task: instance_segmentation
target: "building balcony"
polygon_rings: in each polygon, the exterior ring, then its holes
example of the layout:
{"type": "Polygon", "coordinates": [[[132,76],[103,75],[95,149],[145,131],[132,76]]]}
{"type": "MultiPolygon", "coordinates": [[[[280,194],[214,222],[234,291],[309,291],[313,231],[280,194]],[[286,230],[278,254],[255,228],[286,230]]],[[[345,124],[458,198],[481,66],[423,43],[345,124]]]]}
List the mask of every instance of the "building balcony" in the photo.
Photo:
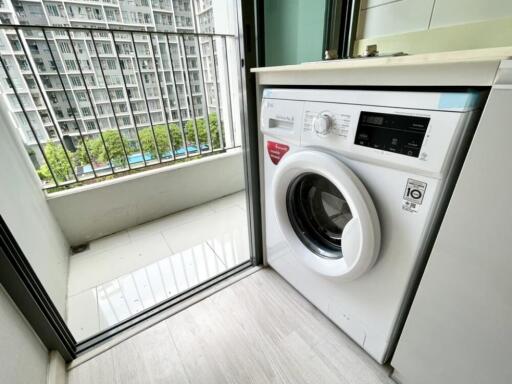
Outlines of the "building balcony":
{"type": "Polygon", "coordinates": [[[184,291],[249,259],[249,249],[241,151],[235,150],[225,154],[197,160],[174,167],[141,173],[127,179],[114,180],[47,195],[47,203],[69,243],[75,246],[88,244],[85,250],[72,254],[69,259],[69,272],[67,284],[67,321],[76,339],[83,340],[160,302],[184,291]],[[211,174],[219,175],[213,181],[211,174]]]}
{"type": "MultiPolygon", "coordinates": [[[[75,338],[82,341],[119,324],[249,260],[249,242],[244,189],[244,169],[241,145],[241,121],[237,73],[229,73],[227,64],[218,62],[219,92],[204,99],[216,101],[215,105],[193,105],[211,114],[192,119],[190,83],[171,95],[180,105],[162,98],[168,91],[162,78],[153,84],[134,84],[73,86],[69,77],[70,72],[84,84],[84,71],[61,71],[51,74],[60,81],[50,82],[43,75],[45,68],[32,65],[30,83],[34,96],[24,91],[27,81],[12,81],[23,77],[18,66],[9,66],[1,60],[4,89],[0,89],[0,118],[10,127],[0,142],[0,178],[9,185],[0,204],[1,212],[61,315],[65,318],[75,338]],[[29,97],[43,103],[49,113],[42,116],[25,102],[18,102],[18,109],[10,107],[10,100],[18,101],[29,97]],[[128,112],[116,111],[117,98],[128,106],[128,112]],[[40,219],[45,222],[35,230],[26,227],[40,219]],[[12,210],[9,202],[20,200],[21,209],[12,210]],[[100,93],[101,104],[93,102],[98,89],[107,90],[100,93]],[[31,119],[18,118],[27,113],[31,119]],[[156,103],[164,109],[154,110],[156,103]]],[[[99,65],[92,70],[98,84],[105,83],[105,74],[99,65]]],[[[59,69],[66,65],[57,53],[59,45],[51,45],[52,52],[59,69]]],[[[167,51],[167,62],[180,62],[183,58],[167,51]]],[[[116,57],[114,75],[126,76],[116,57]]],[[[76,53],[68,52],[66,58],[77,60],[76,53]]],[[[134,69],[135,76],[142,76],[140,69],[134,69]]]]}
{"type": "MultiPolygon", "coordinates": [[[[149,170],[141,161],[132,163],[132,168],[141,172],[111,180],[96,182],[90,170],[82,175],[84,185],[44,195],[43,203],[57,226],[51,231],[62,233],[65,242],[74,250],[62,264],[68,265],[60,270],[47,259],[40,277],[43,282],[64,280],[60,286],[50,290],[50,296],[62,296],[62,314],[76,339],[82,341],[137,315],[141,312],[188,290],[250,259],[245,200],[242,152],[239,147],[216,155],[201,158],[198,153],[189,155],[197,159],[149,170]]],[[[5,178],[15,193],[21,193],[26,203],[40,200],[38,188],[30,188],[22,182],[31,171],[19,157],[14,172],[7,173],[7,169],[0,169],[0,176],[5,178]]],[[[10,152],[0,147],[2,155],[10,158],[10,168],[15,158],[10,152]]],[[[95,176],[108,175],[109,170],[97,168],[95,176]]],[[[40,228],[41,235],[51,239],[48,228],[40,228]]],[[[27,252],[29,259],[39,254],[27,252]]],[[[13,143],[3,142],[2,147],[13,143]]]]}
{"type": "Polygon", "coordinates": [[[139,225],[91,242],[88,249],[70,257],[68,286],[67,317],[68,324],[77,339],[83,340],[167,299],[187,290],[244,262],[249,260],[249,247],[244,192],[240,191],[224,197],[139,225]]]}

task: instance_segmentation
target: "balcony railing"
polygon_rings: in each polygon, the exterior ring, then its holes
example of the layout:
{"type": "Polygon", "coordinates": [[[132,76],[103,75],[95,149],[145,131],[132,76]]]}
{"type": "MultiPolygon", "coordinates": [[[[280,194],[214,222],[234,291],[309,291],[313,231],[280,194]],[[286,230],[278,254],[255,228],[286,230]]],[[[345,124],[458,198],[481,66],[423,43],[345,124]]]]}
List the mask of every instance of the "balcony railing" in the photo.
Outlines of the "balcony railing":
{"type": "Polygon", "coordinates": [[[1,77],[1,91],[10,102],[11,110],[32,161],[42,182],[42,188],[51,191],[124,175],[130,173],[223,152],[240,146],[236,109],[233,105],[232,95],[237,95],[239,62],[232,54],[237,48],[235,36],[222,34],[185,33],[111,29],[98,29],[87,27],[65,27],[0,25],[1,77]]]}

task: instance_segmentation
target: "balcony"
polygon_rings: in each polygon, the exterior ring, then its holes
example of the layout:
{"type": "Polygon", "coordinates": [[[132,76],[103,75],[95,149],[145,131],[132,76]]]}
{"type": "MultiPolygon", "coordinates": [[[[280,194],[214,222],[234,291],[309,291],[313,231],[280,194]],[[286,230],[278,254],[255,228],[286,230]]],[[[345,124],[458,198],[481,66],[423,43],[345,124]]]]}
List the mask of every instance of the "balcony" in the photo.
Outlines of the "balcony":
{"type": "MultiPolygon", "coordinates": [[[[0,178],[9,185],[0,204],[2,214],[62,317],[66,319],[75,339],[85,341],[103,332],[110,332],[141,314],[249,261],[249,239],[245,202],[237,64],[239,59],[227,51],[237,45],[228,35],[208,36],[207,41],[215,46],[217,55],[207,59],[215,62],[214,87],[206,87],[201,57],[197,57],[199,92],[191,95],[191,85],[176,87],[176,69],[172,65],[188,59],[184,48],[171,52],[169,41],[177,34],[136,31],[128,40],[131,69],[123,68],[119,56],[98,58],[96,36],[109,35],[112,46],[124,32],[81,30],[77,33],[89,43],[91,65],[86,69],[72,42],[75,31],[61,27],[38,27],[46,60],[57,63],[52,74],[52,85],[42,74],[22,36],[29,26],[20,26],[13,41],[25,59],[17,61],[11,52],[1,56],[0,75],[3,84],[15,84],[10,89],[1,89],[0,117],[11,124],[5,139],[0,141],[0,178]],[[138,57],[145,51],[138,46],[142,36],[150,46],[160,44],[160,52],[154,68],[144,68],[146,59],[138,57]],[[64,48],[75,59],[77,70],[72,79],[63,70],[65,63],[59,61],[64,48]],[[135,78],[133,89],[128,90],[125,80],[115,88],[105,81],[105,68],[120,79],[135,78]],[[103,84],[101,95],[85,81],[84,72],[93,71],[97,82],[103,84]],[[143,77],[146,72],[154,73],[157,83],[143,77]],[[30,112],[35,101],[41,106],[39,113],[30,112]],[[127,111],[120,112],[115,100],[122,101],[127,111]],[[171,74],[171,81],[162,81],[164,70],[171,74]],[[22,93],[28,84],[33,91],[31,96],[22,93]],[[8,100],[4,93],[10,90],[15,95],[8,100]],[[56,41],[52,38],[57,30],[62,38],[56,41]],[[199,115],[194,115],[194,111],[209,111],[199,115]],[[28,71],[24,78],[19,71],[28,71]]],[[[186,33],[187,37],[194,37],[198,45],[203,36],[186,33]]],[[[0,33],[14,29],[0,26],[0,33]]]]}
{"type": "Polygon", "coordinates": [[[68,324],[75,338],[83,340],[167,299],[171,298],[240,264],[249,260],[249,247],[244,193],[241,191],[150,222],[135,226],[109,236],[91,242],[86,250],[70,257],[68,285],[67,316],[68,324]]]}

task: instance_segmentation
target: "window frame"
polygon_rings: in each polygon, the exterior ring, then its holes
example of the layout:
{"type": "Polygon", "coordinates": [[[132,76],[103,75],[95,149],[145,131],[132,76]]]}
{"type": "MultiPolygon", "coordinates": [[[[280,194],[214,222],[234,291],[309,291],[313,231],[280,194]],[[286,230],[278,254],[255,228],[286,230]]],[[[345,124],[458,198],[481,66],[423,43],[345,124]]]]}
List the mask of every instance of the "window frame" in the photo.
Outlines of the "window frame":
{"type": "Polygon", "coordinates": [[[357,27],[360,4],[360,0],[326,0],[326,4],[324,30],[324,38],[322,56],[325,60],[324,53],[328,50],[336,51],[338,59],[347,59],[353,57],[353,53],[357,27]]]}
{"type": "MultiPolygon", "coordinates": [[[[259,66],[262,62],[262,43],[263,39],[256,41],[256,36],[261,37],[263,0],[251,0],[247,1],[237,0],[238,42],[241,60],[240,65],[241,80],[239,87],[243,106],[242,110],[242,141],[245,148],[243,152],[243,163],[246,182],[246,195],[248,203],[249,237],[251,259],[227,271],[223,274],[206,281],[192,290],[184,292],[143,312],[138,316],[125,320],[116,326],[83,341],[79,342],[74,338],[60,313],[58,311],[1,215],[0,216],[0,282],[8,293],[41,340],[49,350],[57,350],[68,363],[81,354],[100,344],[109,340],[114,336],[176,305],[226,279],[252,266],[259,265],[263,263],[262,248],[258,148],[255,75],[250,72],[250,68],[259,66]]],[[[71,49],[67,42],[61,42],[67,45],[66,49],[71,49]]]]}

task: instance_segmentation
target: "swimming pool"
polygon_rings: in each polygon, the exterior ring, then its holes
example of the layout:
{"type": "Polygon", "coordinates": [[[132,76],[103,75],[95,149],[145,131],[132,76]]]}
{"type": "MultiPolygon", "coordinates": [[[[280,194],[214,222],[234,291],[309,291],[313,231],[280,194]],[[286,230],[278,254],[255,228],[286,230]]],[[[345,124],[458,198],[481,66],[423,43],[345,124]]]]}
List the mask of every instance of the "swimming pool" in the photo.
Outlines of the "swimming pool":
{"type": "MultiPolygon", "coordinates": [[[[150,161],[156,159],[153,155],[149,153],[144,153],[144,159],[142,153],[136,153],[127,156],[129,164],[134,164],[141,163],[145,160],[146,161],[150,161]]],[[[184,156],[188,152],[189,154],[198,152],[197,146],[193,145],[189,145],[185,151],[185,146],[175,150],[174,152],[176,156],[184,156]]],[[[78,167],[77,172],[80,176],[81,175],[92,173],[92,166],[88,164],[81,167],[81,173],[80,171],[80,167],[78,167]]],[[[97,171],[95,172],[99,172],[112,169],[109,164],[93,168],[97,171]]],[[[161,154],[161,158],[166,159],[172,158],[172,151],[168,151],[161,154]]],[[[202,143],[201,150],[208,150],[208,145],[202,143]]]]}

